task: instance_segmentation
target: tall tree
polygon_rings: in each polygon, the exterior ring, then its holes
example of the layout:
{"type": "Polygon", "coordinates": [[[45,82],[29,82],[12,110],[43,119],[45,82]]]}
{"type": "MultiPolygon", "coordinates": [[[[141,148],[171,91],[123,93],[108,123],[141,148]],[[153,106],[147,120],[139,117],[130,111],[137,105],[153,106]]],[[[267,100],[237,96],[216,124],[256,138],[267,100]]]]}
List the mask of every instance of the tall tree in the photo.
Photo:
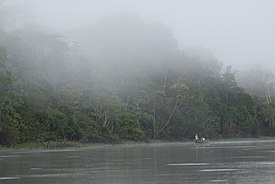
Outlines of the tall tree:
{"type": "Polygon", "coordinates": [[[15,80],[13,76],[8,70],[6,64],[7,66],[7,57],[5,53],[5,50],[2,46],[0,49],[0,144],[3,144],[9,146],[13,144],[17,143],[21,141],[20,133],[24,134],[23,133],[23,121],[21,116],[18,112],[18,108],[22,106],[23,104],[21,96],[14,88],[13,84],[15,80]]]}

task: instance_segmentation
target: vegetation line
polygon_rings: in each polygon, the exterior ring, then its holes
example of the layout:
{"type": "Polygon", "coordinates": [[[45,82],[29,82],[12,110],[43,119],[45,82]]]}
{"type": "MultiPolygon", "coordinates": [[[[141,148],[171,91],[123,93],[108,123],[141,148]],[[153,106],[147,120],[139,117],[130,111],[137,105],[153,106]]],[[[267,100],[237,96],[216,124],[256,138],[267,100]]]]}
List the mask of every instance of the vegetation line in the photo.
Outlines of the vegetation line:
{"type": "Polygon", "coordinates": [[[97,23],[72,33],[65,38],[40,28],[30,27],[23,27],[19,29],[4,29],[5,25],[0,25],[0,141],[1,148],[12,147],[46,148],[73,147],[79,147],[95,143],[113,144],[125,141],[144,142],[149,142],[154,139],[165,140],[192,140],[195,134],[211,139],[222,138],[238,138],[268,136],[275,136],[274,75],[258,68],[238,73],[230,66],[225,66],[210,53],[201,52],[195,54],[179,48],[170,28],[161,24],[152,24],[146,23],[135,16],[115,15],[101,20],[97,23]],[[111,29],[113,34],[108,34],[111,29]]]}

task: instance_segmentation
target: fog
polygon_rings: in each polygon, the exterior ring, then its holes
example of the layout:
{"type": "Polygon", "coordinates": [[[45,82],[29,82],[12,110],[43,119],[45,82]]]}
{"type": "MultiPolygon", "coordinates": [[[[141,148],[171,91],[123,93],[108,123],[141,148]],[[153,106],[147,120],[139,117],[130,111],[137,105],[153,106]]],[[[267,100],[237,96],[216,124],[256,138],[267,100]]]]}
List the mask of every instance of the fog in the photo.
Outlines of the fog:
{"type": "Polygon", "coordinates": [[[121,0],[52,0],[6,0],[4,3],[14,15],[18,16],[11,21],[17,22],[20,26],[23,22],[31,23],[32,22],[46,27],[51,30],[62,33],[88,25],[95,22],[102,17],[118,13],[125,13],[134,14],[138,16],[146,22],[160,22],[172,28],[176,39],[179,43],[179,48],[188,49],[197,46],[208,49],[217,58],[226,65],[233,65],[234,68],[241,69],[248,67],[257,63],[267,68],[275,68],[272,64],[275,60],[275,56],[274,52],[275,48],[275,10],[275,1],[271,0],[232,0],[191,0],[121,0]]]}
{"type": "Polygon", "coordinates": [[[122,141],[137,141],[148,142],[153,139],[170,140],[192,140],[196,134],[207,138],[275,136],[275,71],[274,60],[275,42],[274,1],[230,0],[122,0],[0,0],[0,145],[11,146],[18,144],[37,142],[45,148],[52,148],[67,144],[72,145],[68,141],[88,143],[118,143],[122,141]]]}

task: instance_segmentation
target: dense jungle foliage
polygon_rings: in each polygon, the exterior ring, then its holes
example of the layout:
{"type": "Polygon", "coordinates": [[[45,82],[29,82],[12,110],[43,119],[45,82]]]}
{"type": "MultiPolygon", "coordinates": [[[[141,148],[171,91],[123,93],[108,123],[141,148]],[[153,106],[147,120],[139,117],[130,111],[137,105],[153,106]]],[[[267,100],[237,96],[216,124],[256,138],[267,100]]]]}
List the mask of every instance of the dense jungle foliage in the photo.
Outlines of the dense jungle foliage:
{"type": "Polygon", "coordinates": [[[274,94],[274,75],[258,68],[253,68],[244,72],[235,72],[231,66],[223,66],[211,53],[186,50],[179,48],[172,31],[169,27],[156,23],[147,23],[134,16],[116,15],[104,18],[94,24],[71,32],[65,36],[52,33],[38,26],[27,26],[15,29],[5,29],[5,24],[0,27],[0,145],[9,146],[30,142],[37,142],[45,144],[54,141],[102,142],[113,143],[121,140],[146,141],[153,139],[174,140],[192,139],[195,133],[208,138],[238,137],[275,136],[275,112],[273,100],[274,94]]]}

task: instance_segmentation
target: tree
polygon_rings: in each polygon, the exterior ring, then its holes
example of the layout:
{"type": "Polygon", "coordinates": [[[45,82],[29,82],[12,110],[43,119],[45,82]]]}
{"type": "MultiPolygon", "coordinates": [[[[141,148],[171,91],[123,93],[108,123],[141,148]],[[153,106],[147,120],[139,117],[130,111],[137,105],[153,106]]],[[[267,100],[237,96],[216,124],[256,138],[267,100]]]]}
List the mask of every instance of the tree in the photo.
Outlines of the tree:
{"type": "Polygon", "coordinates": [[[18,108],[22,106],[23,104],[22,99],[19,93],[12,88],[15,86],[12,86],[15,80],[11,73],[8,70],[6,66],[7,59],[4,48],[0,48],[0,144],[10,146],[22,141],[21,140],[20,133],[23,133],[23,123],[21,115],[18,112],[18,108]]]}
{"type": "Polygon", "coordinates": [[[256,67],[256,66],[249,69],[251,70],[240,72],[237,79],[241,87],[242,87],[250,94],[254,96],[258,96],[262,98],[266,101],[267,104],[272,104],[272,98],[274,98],[275,94],[274,88],[275,84],[275,79],[274,75],[271,71],[265,70],[261,67],[256,67]]]}

